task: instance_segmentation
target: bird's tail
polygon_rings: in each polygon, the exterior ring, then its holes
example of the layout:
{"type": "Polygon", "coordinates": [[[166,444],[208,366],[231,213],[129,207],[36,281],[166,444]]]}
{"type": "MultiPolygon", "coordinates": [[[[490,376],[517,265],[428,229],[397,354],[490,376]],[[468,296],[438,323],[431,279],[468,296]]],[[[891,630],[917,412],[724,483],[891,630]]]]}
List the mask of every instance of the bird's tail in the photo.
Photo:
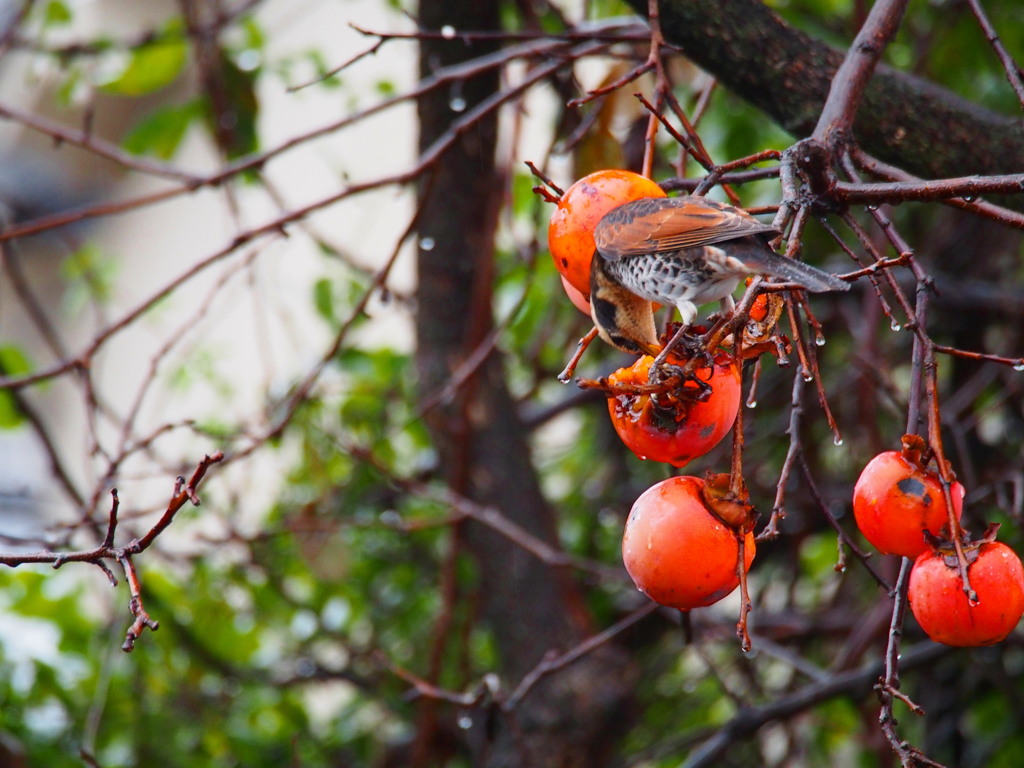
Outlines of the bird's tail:
{"type": "Polygon", "coordinates": [[[797,283],[812,292],[847,291],[851,285],[837,276],[800,261],[779,255],[763,243],[751,243],[749,248],[744,248],[742,253],[732,253],[737,256],[754,272],[780,278],[787,281],[797,283]]]}

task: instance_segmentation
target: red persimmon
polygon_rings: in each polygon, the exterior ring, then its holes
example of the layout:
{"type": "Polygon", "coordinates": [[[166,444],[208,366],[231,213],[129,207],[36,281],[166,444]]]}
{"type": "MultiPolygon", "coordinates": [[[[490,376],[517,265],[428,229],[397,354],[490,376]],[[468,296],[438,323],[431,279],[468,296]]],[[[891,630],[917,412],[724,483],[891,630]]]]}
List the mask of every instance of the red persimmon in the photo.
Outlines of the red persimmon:
{"type": "MultiPolygon", "coordinates": [[[[718,444],[729,431],[735,421],[741,398],[739,369],[727,354],[720,354],[712,368],[697,368],[694,374],[711,389],[704,400],[697,399],[702,389],[696,382],[686,381],[679,391],[653,395],[626,393],[609,397],[608,408],[615,430],[626,446],[640,458],[664,462],[680,467],[705,454],[718,444]]],[[[646,385],[653,357],[643,356],[631,366],[619,369],[608,377],[610,385],[646,385]]]]}
{"type": "MultiPolygon", "coordinates": [[[[739,585],[738,564],[740,534],[710,511],[703,498],[704,481],[698,477],[671,477],[649,488],[635,502],[627,520],[622,545],[623,560],[627,571],[638,588],[655,602],[682,610],[711,605],[731,593],[739,585]]],[[[743,534],[743,568],[748,570],[755,555],[755,545],[752,531],[743,534]]]]}
{"type": "Polygon", "coordinates": [[[1024,569],[1018,556],[1006,545],[995,541],[982,543],[974,550],[968,550],[968,580],[979,601],[971,606],[964,589],[953,548],[926,552],[918,557],[911,571],[908,592],[911,609],[919,625],[932,640],[952,646],[982,646],[1000,642],[1014,629],[1024,612],[1024,569]]]}
{"type": "MultiPolygon", "coordinates": [[[[888,451],[875,456],[864,468],[854,488],[853,509],[857,525],[869,542],[881,552],[914,558],[928,550],[924,530],[937,537],[949,535],[949,514],[939,475],[921,464],[919,451],[906,448],[902,451],[888,451]]],[[[957,519],[961,517],[965,489],[955,480],[949,489],[957,519]]]]}
{"type": "Polygon", "coordinates": [[[594,172],[576,181],[561,197],[550,219],[548,233],[549,248],[556,267],[566,280],[585,297],[589,297],[591,261],[596,248],[593,236],[594,228],[605,214],[625,203],[642,198],[665,197],[665,193],[653,180],[629,171],[612,169],[594,172]]]}

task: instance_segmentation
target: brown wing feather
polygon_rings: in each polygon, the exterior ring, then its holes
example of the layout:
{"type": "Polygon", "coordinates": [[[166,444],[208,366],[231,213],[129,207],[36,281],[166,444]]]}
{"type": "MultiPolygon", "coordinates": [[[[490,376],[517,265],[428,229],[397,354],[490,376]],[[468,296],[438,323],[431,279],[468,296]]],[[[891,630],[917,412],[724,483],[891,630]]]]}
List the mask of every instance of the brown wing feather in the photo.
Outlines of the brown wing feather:
{"type": "Polygon", "coordinates": [[[759,221],[740,209],[700,197],[688,196],[676,198],[647,198],[624,204],[605,215],[595,228],[594,237],[597,249],[606,260],[613,260],[636,255],[661,253],[714,244],[754,234],[776,234],[778,230],[759,221]]]}

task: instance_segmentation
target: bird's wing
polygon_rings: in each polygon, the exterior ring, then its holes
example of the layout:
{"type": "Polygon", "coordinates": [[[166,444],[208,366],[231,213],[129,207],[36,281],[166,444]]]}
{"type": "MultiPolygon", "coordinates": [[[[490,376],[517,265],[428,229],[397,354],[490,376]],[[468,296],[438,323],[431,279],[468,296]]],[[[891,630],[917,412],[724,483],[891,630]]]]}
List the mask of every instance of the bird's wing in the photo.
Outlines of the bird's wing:
{"type": "Polygon", "coordinates": [[[675,198],[646,198],[627,203],[612,210],[601,219],[594,231],[595,244],[600,254],[608,261],[636,255],[661,253],[708,245],[756,234],[778,234],[776,229],[759,221],[740,209],[700,197],[687,196],[675,198]]]}

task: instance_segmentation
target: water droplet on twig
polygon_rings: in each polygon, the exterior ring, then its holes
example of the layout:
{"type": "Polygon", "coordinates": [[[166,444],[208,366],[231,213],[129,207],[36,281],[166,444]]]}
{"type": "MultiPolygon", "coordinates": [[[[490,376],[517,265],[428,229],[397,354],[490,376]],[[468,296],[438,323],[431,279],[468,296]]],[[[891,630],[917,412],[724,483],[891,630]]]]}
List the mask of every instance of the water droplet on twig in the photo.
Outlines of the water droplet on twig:
{"type": "Polygon", "coordinates": [[[443,25],[440,31],[442,38],[447,39],[454,39],[456,35],[456,29],[451,25],[443,25]]]}

